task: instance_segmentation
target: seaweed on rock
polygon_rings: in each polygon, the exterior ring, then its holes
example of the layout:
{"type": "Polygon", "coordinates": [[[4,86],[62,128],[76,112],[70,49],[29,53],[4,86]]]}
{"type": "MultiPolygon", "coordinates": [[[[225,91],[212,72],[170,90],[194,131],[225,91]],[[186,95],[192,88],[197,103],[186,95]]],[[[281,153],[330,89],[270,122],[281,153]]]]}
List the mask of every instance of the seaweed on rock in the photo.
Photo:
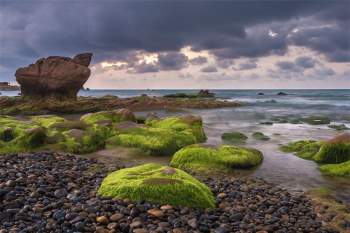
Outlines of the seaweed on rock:
{"type": "Polygon", "coordinates": [[[98,194],[105,197],[111,197],[123,199],[127,198],[134,201],[146,201],[154,203],[176,205],[192,207],[213,208],[215,207],[215,202],[213,194],[207,186],[185,172],[177,169],[152,163],[116,171],[108,175],[103,181],[98,191],[98,194]]]}
{"type": "Polygon", "coordinates": [[[263,157],[262,153],[256,149],[239,147],[234,146],[222,145],[217,148],[210,147],[201,145],[192,145],[182,149],[175,153],[171,161],[170,165],[174,167],[186,170],[191,170],[204,172],[217,171],[226,171],[231,169],[240,168],[252,168],[262,163],[263,157]]]}
{"type": "Polygon", "coordinates": [[[325,174],[329,175],[342,176],[350,176],[350,161],[346,161],[348,162],[345,162],[337,164],[328,164],[320,166],[320,171],[325,174]]]}

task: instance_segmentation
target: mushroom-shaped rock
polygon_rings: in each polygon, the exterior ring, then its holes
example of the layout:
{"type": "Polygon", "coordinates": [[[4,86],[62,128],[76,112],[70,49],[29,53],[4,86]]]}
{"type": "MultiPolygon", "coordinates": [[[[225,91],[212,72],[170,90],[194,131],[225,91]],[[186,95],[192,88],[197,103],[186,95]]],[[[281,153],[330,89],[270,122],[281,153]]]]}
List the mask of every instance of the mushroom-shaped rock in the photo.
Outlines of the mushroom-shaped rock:
{"type": "Polygon", "coordinates": [[[123,199],[127,198],[134,201],[147,201],[152,203],[167,204],[194,207],[213,208],[215,205],[213,194],[207,186],[182,170],[177,169],[152,163],[116,171],[108,175],[103,181],[98,191],[98,194],[105,197],[111,197],[123,199]]]}
{"type": "Polygon", "coordinates": [[[90,75],[90,70],[88,67],[92,57],[91,52],[77,55],[72,59],[67,57],[53,56],[37,60],[36,63],[22,68],[18,68],[15,74],[17,82],[20,84],[22,96],[27,97],[43,98],[48,97],[60,99],[76,99],[77,93],[88,79],[90,75]]]}

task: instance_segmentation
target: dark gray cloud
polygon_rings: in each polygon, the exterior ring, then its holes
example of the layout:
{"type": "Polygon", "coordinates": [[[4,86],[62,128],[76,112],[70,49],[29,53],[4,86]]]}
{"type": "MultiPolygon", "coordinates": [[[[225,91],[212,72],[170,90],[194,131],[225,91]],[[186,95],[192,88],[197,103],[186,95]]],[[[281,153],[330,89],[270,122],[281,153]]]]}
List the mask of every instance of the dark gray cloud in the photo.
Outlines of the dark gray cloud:
{"type": "Polygon", "coordinates": [[[297,58],[293,61],[280,61],[276,63],[276,65],[279,69],[283,71],[298,72],[302,72],[306,69],[310,69],[315,67],[317,63],[318,64],[322,64],[317,60],[316,60],[313,58],[305,56],[302,56],[297,58]]]}
{"type": "Polygon", "coordinates": [[[176,52],[167,52],[169,53],[165,53],[159,54],[158,59],[159,65],[161,70],[179,70],[187,66],[188,58],[184,54],[176,52]]]}
{"type": "MultiPolygon", "coordinates": [[[[303,46],[312,49],[325,55],[330,60],[336,62],[350,62],[350,21],[346,21],[335,25],[321,25],[318,27],[304,28],[300,29],[289,38],[292,43],[299,46],[303,46]]],[[[348,13],[350,14],[350,9],[348,13]]]]}
{"type": "MultiPolygon", "coordinates": [[[[32,62],[38,58],[53,55],[71,56],[84,51],[90,51],[95,54],[94,62],[124,59],[132,52],[138,50],[161,53],[165,52],[178,51],[185,46],[191,46],[195,51],[206,50],[218,57],[218,59],[246,57],[251,58],[275,54],[284,54],[290,44],[307,47],[326,55],[331,61],[340,62],[346,62],[350,60],[349,35],[349,1],[268,1],[264,2],[254,1],[211,2],[197,1],[113,1],[106,0],[98,1],[41,1],[37,0],[17,1],[1,0],[0,5],[0,38],[1,52],[0,57],[1,75],[12,76],[16,68],[32,62]],[[290,30],[294,27],[304,26],[302,19],[298,25],[291,25],[294,19],[312,18],[317,26],[329,25],[328,28],[317,27],[300,29],[297,33],[290,35],[290,30]],[[268,33],[270,29],[274,32],[273,37],[268,33]]],[[[183,57],[169,54],[161,58],[157,69],[146,64],[142,67],[138,67],[141,71],[156,70],[179,70],[189,62],[183,57]]]]}
{"type": "Polygon", "coordinates": [[[132,69],[128,70],[129,73],[145,73],[158,72],[160,71],[159,66],[155,64],[150,64],[142,63],[140,64],[134,65],[132,69]]]}
{"type": "Polygon", "coordinates": [[[317,62],[317,61],[312,58],[303,56],[302,57],[298,57],[295,61],[295,64],[298,66],[302,67],[306,69],[309,68],[313,68],[317,62]]]}
{"type": "Polygon", "coordinates": [[[280,61],[276,63],[276,65],[279,69],[284,70],[284,71],[289,70],[291,71],[296,69],[295,63],[294,62],[284,61],[280,61]]]}
{"type": "Polygon", "coordinates": [[[221,68],[226,69],[233,65],[234,64],[234,60],[230,59],[217,59],[216,61],[216,65],[221,68]]]}
{"type": "Polygon", "coordinates": [[[255,59],[250,59],[252,60],[249,60],[245,62],[240,63],[238,66],[238,68],[233,68],[236,70],[249,70],[257,68],[258,66],[255,59]]]}
{"type": "Polygon", "coordinates": [[[193,65],[201,65],[207,63],[207,58],[203,56],[200,56],[196,57],[192,59],[191,58],[189,62],[193,65]]]}
{"type": "Polygon", "coordinates": [[[206,73],[213,73],[218,71],[216,67],[212,65],[204,67],[199,71],[206,73]]]}
{"type": "Polygon", "coordinates": [[[123,66],[120,68],[128,69],[129,74],[130,73],[146,73],[164,71],[176,70],[180,70],[184,68],[188,65],[188,57],[181,53],[177,52],[163,52],[158,55],[158,60],[150,63],[146,63],[146,61],[138,62],[138,58],[134,53],[134,56],[129,56],[129,59],[121,61],[124,62],[128,64],[128,65],[123,66]]]}

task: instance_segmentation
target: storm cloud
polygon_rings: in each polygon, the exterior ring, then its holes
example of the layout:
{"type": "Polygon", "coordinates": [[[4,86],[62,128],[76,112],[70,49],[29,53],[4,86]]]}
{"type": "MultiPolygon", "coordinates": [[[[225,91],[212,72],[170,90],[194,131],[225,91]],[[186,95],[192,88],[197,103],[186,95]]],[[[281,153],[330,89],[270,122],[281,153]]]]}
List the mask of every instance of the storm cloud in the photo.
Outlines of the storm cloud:
{"type": "MultiPolygon", "coordinates": [[[[81,52],[90,51],[94,53],[94,63],[105,61],[127,60],[135,50],[158,54],[158,60],[153,63],[130,61],[127,66],[129,72],[144,73],[163,71],[180,70],[191,65],[201,65],[208,62],[204,56],[190,59],[179,51],[185,47],[191,47],[193,51],[207,51],[216,58],[219,67],[228,68],[233,62],[229,59],[246,58],[257,58],[272,55],[282,55],[286,53],[290,45],[308,48],[323,55],[331,62],[350,62],[349,1],[237,1],[233,2],[173,1],[59,1],[10,1],[2,0],[0,4],[0,43],[1,48],[0,59],[0,78],[12,80],[16,68],[33,62],[40,57],[55,55],[71,56],[81,52]],[[312,20],[312,26],[305,21],[312,20]]],[[[310,60],[302,59],[292,64],[299,67],[311,68],[313,64],[310,60]]],[[[278,68],[286,70],[290,69],[288,64],[280,63],[278,68]]]]}

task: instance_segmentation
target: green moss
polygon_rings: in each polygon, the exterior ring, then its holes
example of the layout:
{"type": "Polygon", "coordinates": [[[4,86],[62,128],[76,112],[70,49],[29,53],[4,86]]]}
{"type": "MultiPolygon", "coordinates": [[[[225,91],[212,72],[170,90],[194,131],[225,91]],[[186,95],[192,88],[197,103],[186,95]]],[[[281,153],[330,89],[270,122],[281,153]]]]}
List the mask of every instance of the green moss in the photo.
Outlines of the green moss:
{"type": "Polygon", "coordinates": [[[35,128],[28,129],[23,132],[17,137],[0,148],[0,154],[16,153],[21,152],[32,151],[41,146],[45,144],[45,141],[47,137],[45,129],[41,127],[33,127],[35,128]]]}
{"type": "Polygon", "coordinates": [[[120,127],[116,126],[117,130],[117,134],[111,138],[107,140],[107,147],[119,146],[139,148],[146,153],[152,155],[171,155],[185,146],[205,141],[206,137],[203,130],[201,118],[193,116],[187,116],[185,117],[171,117],[163,119],[155,119],[147,120],[145,125],[142,127],[120,127]]]}
{"type": "Polygon", "coordinates": [[[189,116],[177,117],[170,117],[163,119],[154,119],[148,120],[146,121],[146,125],[154,128],[157,128],[173,130],[177,132],[186,132],[191,134],[196,137],[197,142],[203,142],[206,140],[206,136],[203,129],[202,124],[202,120],[201,118],[196,116],[188,115],[189,116]]]}
{"type": "Polygon", "coordinates": [[[41,126],[45,128],[49,128],[53,125],[58,123],[62,123],[66,121],[64,118],[52,115],[44,115],[42,116],[37,116],[31,117],[32,122],[41,126]]]}
{"type": "Polygon", "coordinates": [[[136,119],[133,113],[130,111],[126,109],[119,109],[121,110],[107,111],[101,111],[99,112],[86,114],[81,117],[81,121],[82,121],[88,124],[98,124],[107,122],[116,123],[123,121],[135,121],[136,119]]]}
{"type": "Polygon", "coordinates": [[[328,127],[339,131],[346,130],[350,129],[350,128],[349,128],[344,124],[337,124],[339,125],[335,124],[331,124],[333,125],[328,125],[328,127]]]}
{"type": "Polygon", "coordinates": [[[223,133],[221,137],[223,141],[224,140],[230,142],[236,143],[240,143],[245,142],[248,138],[247,136],[242,133],[238,132],[229,132],[227,133],[223,133]]]}
{"type": "Polygon", "coordinates": [[[345,162],[349,160],[350,160],[350,143],[324,143],[323,145],[318,152],[313,158],[316,162],[323,163],[332,163],[330,164],[339,163],[345,162]]]}
{"type": "Polygon", "coordinates": [[[313,160],[313,158],[320,148],[322,143],[320,142],[315,141],[311,140],[299,140],[301,141],[292,142],[287,144],[280,147],[281,150],[288,153],[290,152],[294,152],[298,157],[305,159],[313,160]]]}
{"type": "Polygon", "coordinates": [[[111,137],[114,133],[113,129],[106,127],[100,127],[95,125],[90,127],[85,130],[74,129],[63,132],[64,139],[58,144],[63,150],[74,153],[87,153],[91,152],[96,151],[105,147],[106,140],[111,137]]]}
{"type": "Polygon", "coordinates": [[[98,191],[98,194],[105,197],[114,197],[123,199],[125,198],[136,201],[140,201],[144,200],[152,203],[167,204],[178,206],[200,207],[207,208],[215,208],[215,201],[212,193],[208,187],[185,172],[181,170],[155,164],[146,164],[136,167],[123,169],[109,174],[103,181],[98,191]]]}
{"type": "Polygon", "coordinates": [[[330,123],[330,119],[328,117],[324,116],[308,116],[310,117],[303,118],[302,121],[311,125],[315,125],[328,124],[330,123]]]}
{"type": "Polygon", "coordinates": [[[225,171],[236,168],[250,168],[258,165],[263,161],[263,156],[261,152],[255,149],[239,147],[223,145],[217,148],[212,148],[201,145],[193,145],[184,148],[175,153],[171,161],[171,166],[187,170],[192,170],[205,172],[212,171],[225,171]]]}
{"type": "Polygon", "coordinates": [[[330,175],[339,176],[343,176],[350,177],[350,161],[347,161],[347,162],[336,164],[329,164],[320,166],[320,171],[325,174],[330,175]]]}
{"type": "Polygon", "coordinates": [[[261,132],[254,132],[252,135],[253,138],[257,140],[261,140],[265,141],[270,140],[270,137],[269,137],[265,135],[261,132]]]}
{"type": "Polygon", "coordinates": [[[329,175],[342,176],[349,176],[350,172],[350,143],[348,142],[347,135],[343,134],[338,136],[331,140],[326,142],[320,142],[309,140],[305,140],[293,142],[288,144],[281,147],[282,151],[287,152],[293,152],[300,157],[306,159],[313,160],[321,165],[320,168],[321,172],[329,175]]]}
{"type": "Polygon", "coordinates": [[[136,120],[132,112],[126,109],[121,109],[116,111],[100,112],[84,115],[81,121],[70,121],[58,116],[39,116],[31,117],[31,121],[21,121],[11,117],[0,116],[0,140],[4,142],[1,148],[0,153],[9,153],[29,150],[39,146],[29,146],[33,143],[23,143],[29,136],[25,133],[32,128],[42,128],[45,132],[46,137],[43,143],[39,143],[46,149],[61,150],[76,153],[88,153],[104,148],[107,140],[110,147],[114,145],[120,146],[133,147],[141,149],[147,153],[157,155],[171,155],[181,148],[188,145],[204,141],[206,138],[202,126],[202,122],[200,118],[192,116],[167,118],[162,120],[156,119],[148,120],[146,125],[140,125],[135,123],[136,120]]]}
{"type": "Polygon", "coordinates": [[[138,148],[150,155],[171,155],[181,148],[188,145],[193,144],[197,142],[196,138],[191,132],[185,131],[177,131],[169,129],[158,128],[148,127],[143,128],[135,128],[127,130],[124,130],[124,132],[116,135],[107,140],[107,147],[121,146],[138,148]]]}

